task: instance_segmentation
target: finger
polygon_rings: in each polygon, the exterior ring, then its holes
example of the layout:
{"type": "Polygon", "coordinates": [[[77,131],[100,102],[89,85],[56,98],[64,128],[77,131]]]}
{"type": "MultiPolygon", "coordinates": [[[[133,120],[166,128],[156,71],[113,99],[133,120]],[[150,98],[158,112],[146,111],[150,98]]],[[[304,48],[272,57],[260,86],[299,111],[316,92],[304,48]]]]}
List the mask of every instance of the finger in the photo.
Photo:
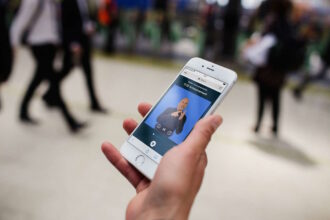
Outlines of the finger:
{"type": "Polygon", "coordinates": [[[141,102],[138,106],[138,110],[139,112],[142,116],[143,117],[149,112],[152,107],[152,105],[148,103],[144,102],[142,104],[141,102]]]}
{"type": "Polygon", "coordinates": [[[122,175],[136,188],[144,178],[144,176],[128,163],[128,162],[112,144],[108,143],[103,143],[102,146],[102,150],[105,155],[107,158],[122,175]]]}
{"type": "Polygon", "coordinates": [[[138,124],[134,119],[128,118],[130,119],[125,119],[123,123],[123,127],[124,129],[127,133],[128,134],[130,135],[134,130],[137,126],[138,124]]]}
{"type": "Polygon", "coordinates": [[[181,146],[193,151],[197,155],[198,155],[202,154],[205,150],[211,138],[211,137],[216,130],[221,124],[222,120],[221,116],[217,115],[213,115],[202,119],[198,122],[194,128],[191,133],[181,146]]]}
{"type": "Polygon", "coordinates": [[[150,180],[146,179],[148,178],[143,178],[139,183],[136,188],[136,192],[138,193],[142,191],[148,187],[149,187],[150,184],[150,180]]]}

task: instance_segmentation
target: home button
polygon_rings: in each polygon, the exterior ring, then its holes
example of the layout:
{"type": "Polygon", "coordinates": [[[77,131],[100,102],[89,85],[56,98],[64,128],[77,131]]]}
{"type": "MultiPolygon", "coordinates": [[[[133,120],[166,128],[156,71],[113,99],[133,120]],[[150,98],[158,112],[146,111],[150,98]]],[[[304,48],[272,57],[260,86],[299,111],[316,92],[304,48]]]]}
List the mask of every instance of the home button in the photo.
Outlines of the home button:
{"type": "Polygon", "coordinates": [[[144,161],[145,163],[145,157],[142,155],[140,155],[135,158],[135,163],[140,166],[143,165],[144,161]]]}

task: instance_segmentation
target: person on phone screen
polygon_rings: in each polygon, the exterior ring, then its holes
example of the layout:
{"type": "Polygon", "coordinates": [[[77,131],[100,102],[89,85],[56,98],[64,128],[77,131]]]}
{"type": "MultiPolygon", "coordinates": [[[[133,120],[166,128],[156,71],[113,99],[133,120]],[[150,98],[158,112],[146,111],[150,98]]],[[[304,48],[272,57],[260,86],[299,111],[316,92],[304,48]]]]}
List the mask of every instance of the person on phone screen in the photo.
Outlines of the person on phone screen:
{"type": "Polygon", "coordinates": [[[184,125],[186,121],[186,114],[185,110],[189,102],[189,98],[183,98],[179,103],[176,108],[172,108],[172,107],[166,109],[163,113],[158,116],[156,125],[155,129],[160,133],[170,137],[173,133],[175,130],[176,134],[180,134],[182,132],[184,125]]]}

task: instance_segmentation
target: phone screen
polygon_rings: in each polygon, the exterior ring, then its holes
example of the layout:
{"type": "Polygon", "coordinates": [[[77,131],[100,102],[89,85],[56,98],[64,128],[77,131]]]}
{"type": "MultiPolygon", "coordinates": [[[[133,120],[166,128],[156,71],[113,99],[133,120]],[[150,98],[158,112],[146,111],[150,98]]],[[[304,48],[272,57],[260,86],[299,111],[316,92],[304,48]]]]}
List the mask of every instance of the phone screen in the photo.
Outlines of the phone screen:
{"type": "Polygon", "coordinates": [[[206,114],[223,92],[227,85],[226,83],[207,75],[189,68],[185,68],[148,115],[127,141],[136,147],[157,163],[159,163],[162,156],[173,147],[183,142],[189,134],[197,122],[206,114]]]}

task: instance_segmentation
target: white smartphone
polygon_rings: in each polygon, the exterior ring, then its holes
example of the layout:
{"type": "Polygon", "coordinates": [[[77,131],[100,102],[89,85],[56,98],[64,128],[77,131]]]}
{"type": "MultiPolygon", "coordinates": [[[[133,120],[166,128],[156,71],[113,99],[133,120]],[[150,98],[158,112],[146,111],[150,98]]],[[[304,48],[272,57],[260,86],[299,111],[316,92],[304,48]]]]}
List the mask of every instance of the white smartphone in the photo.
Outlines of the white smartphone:
{"type": "Polygon", "coordinates": [[[156,104],[132,133],[121,147],[121,154],[135,167],[144,175],[151,180],[156,172],[157,167],[165,153],[172,148],[184,141],[191,131],[196,123],[202,118],[213,113],[233,86],[237,79],[237,74],[233,71],[200,58],[192,58],[183,68],[174,81],[156,104]]]}

